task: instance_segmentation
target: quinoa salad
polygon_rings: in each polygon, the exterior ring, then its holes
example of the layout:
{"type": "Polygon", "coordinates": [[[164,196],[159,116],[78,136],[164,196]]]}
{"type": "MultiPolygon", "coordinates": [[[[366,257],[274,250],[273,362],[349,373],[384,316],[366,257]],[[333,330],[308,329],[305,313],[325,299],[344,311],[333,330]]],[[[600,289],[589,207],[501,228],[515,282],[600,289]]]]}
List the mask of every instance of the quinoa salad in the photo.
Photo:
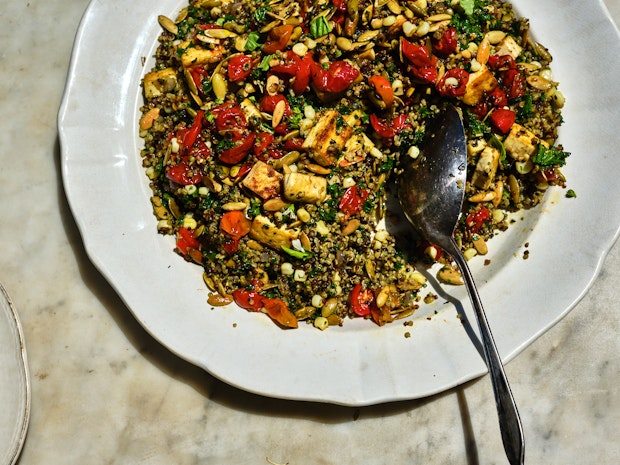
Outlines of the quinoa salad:
{"type": "Polygon", "coordinates": [[[142,79],[144,99],[138,131],[145,144],[140,154],[152,191],[151,200],[159,233],[175,237],[177,254],[203,268],[210,306],[236,305],[244,309],[268,315],[279,327],[296,329],[302,321],[322,330],[345,323],[348,318],[365,318],[380,326],[412,315],[425,296],[426,276],[415,268],[441,262],[437,277],[444,284],[463,284],[450,258],[437,247],[385,226],[385,219],[399,214],[386,206],[403,157],[417,157],[427,123],[447,105],[457,105],[464,119],[468,143],[468,172],[463,210],[454,234],[467,259],[493,254],[490,239],[509,227],[511,213],[537,206],[550,186],[566,187],[561,169],[569,155],[556,140],[564,98],[551,74],[549,51],[531,37],[528,20],[517,16],[509,3],[496,0],[411,1],[399,0],[190,0],[174,19],[158,16],[162,28],[153,66],[142,79]]]}

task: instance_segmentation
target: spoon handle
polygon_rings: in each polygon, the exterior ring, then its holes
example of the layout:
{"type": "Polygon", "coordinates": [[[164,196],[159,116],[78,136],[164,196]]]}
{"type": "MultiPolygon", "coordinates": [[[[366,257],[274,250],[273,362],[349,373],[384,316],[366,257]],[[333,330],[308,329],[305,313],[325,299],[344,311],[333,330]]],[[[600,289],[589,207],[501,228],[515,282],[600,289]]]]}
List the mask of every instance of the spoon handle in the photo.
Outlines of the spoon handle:
{"type": "Polygon", "coordinates": [[[506,454],[511,465],[524,465],[524,440],[522,426],[514,398],[510,389],[503,365],[492,335],[473,277],[465,259],[453,238],[451,238],[452,250],[448,252],[453,257],[463,276],[468,293],[478,321],[484,354],[492,383],[499,420],[503,444],[506,454]]]}

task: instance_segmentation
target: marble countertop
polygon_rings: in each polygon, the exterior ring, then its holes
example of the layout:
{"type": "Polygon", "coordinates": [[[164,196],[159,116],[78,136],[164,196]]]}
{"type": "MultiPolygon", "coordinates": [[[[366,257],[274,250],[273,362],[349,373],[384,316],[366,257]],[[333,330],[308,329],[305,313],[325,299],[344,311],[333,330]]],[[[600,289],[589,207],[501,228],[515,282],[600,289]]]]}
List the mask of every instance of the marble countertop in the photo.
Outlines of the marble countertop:
{"type": "MultiPolygon", "coordinates": [[[[3,0],[0,12],[3,26],[0,30],[0,87],[1,125],[0,214],[0,277],[19,311],[25,333],[32,380],[32,408],[29,431],[19,464],[227,464],[390,464],[411,463],[442,464],[505,464],[490,381],[486,376],[431,398],[358,408],[276,400],[249,394],[229,386],[171,354],[146,333],[88,259],[61,185],[56,117],[63,90],[74,35],[88,0],[3,0]]],[[[620,244],[615,244],[591,290],[573,311],[505,367],[522,416],[526,440],[526,464],[619,464],[620,384],[620,317],[617,290],[620,279],[620,244]]],[[[605,0],[618,24],[620,4],[615,0],[605,0]]]]}

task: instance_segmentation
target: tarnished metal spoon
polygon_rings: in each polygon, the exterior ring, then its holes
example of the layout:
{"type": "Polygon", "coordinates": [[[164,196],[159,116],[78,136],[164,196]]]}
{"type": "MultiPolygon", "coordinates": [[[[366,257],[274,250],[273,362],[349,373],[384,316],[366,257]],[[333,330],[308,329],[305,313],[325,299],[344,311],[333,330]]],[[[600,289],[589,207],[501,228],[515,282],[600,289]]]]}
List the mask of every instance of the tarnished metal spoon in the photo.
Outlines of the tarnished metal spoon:
{"type": "Polygon", "coordinates": [[[472,275],[465,259],[453,236],[454,230],[460,215],[465,191],[467,163],[466,137],[462,119],[458,110],[451,106],[441,112],[436,119],[429,123],[426,139],[420,148],[420,155],[415,159],[409,157],[401,161],[403,170],[397,181],[397,195],[407,219],[422,237],[441,248],[451,256],[461,272],[477,319],[484,353],[494,392],[504,449],[511,465],[524,464],[524,443],[522,427],[516,406],[472,275]]]}

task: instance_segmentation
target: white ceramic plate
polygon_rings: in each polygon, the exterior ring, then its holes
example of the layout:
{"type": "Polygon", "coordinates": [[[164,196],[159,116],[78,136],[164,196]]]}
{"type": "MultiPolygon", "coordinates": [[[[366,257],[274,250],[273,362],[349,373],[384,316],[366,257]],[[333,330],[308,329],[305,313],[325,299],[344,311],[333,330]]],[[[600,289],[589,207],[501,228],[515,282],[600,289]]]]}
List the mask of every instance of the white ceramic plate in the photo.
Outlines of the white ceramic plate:
{"type": "MultiPolygon", "coordinates": [[[[483,374],[487,370],[475,342],[477,332],[455,316],[464,309],[469,321],[474,321],[464,289],[454,288],[414,316],[412,328],[396,323],[380,328],[366,321],[347,321],[344,327],[321,332],[302,325],[299,330],[280,331],[267,317],[233,308],[210,309],[199,267],[188,264],[173,252],[173,239],[158,235],[149,200],[150,193],[139,155],[140,143],[136,130],[141,100],[139,81],[149,67],[160,29],[156,17],[159,13],[174,17],[185,1],[181,0],[140,1],[94,0],[86,12],[77,36],[64,98],[59,115],[63,176],[67,195],[90,257],[145,328],[165,346],[219,378],[242,389],[274,397],[359,405],[420,397],[436,393],[483,374]]],[[[516,0],[515,5],[522,15],[529,17],[538,40],[547,45],[554,56],[553,69],[567,98],[561,141],[572,154],[564,171],[578,198],[566,199],[561,189],[550,190],[542,207],[523,216],[508,232],[490,242],[492,263],[485,267],[478,259],[472,268],[500,351],[505,361],[513,357],[567,313],[589,288],[620,229],[620,197],[609,192],[620,177],[620,166],[615,159],[620,102],[619,68],[620,44],[618,33],[600,2],[590,2],[585,9],[581,0],[516,0]],[[528,242],[529,260],[521,258],[528,242]]]]}
{"type": "Polygon", "coordinates": [[[0,283],[0,465],[12,465],[16,463],[24,442],[28,427],[30,408],[30,384],[27,364],[25,344],[18,316],[4,287],[0,283]]]}

